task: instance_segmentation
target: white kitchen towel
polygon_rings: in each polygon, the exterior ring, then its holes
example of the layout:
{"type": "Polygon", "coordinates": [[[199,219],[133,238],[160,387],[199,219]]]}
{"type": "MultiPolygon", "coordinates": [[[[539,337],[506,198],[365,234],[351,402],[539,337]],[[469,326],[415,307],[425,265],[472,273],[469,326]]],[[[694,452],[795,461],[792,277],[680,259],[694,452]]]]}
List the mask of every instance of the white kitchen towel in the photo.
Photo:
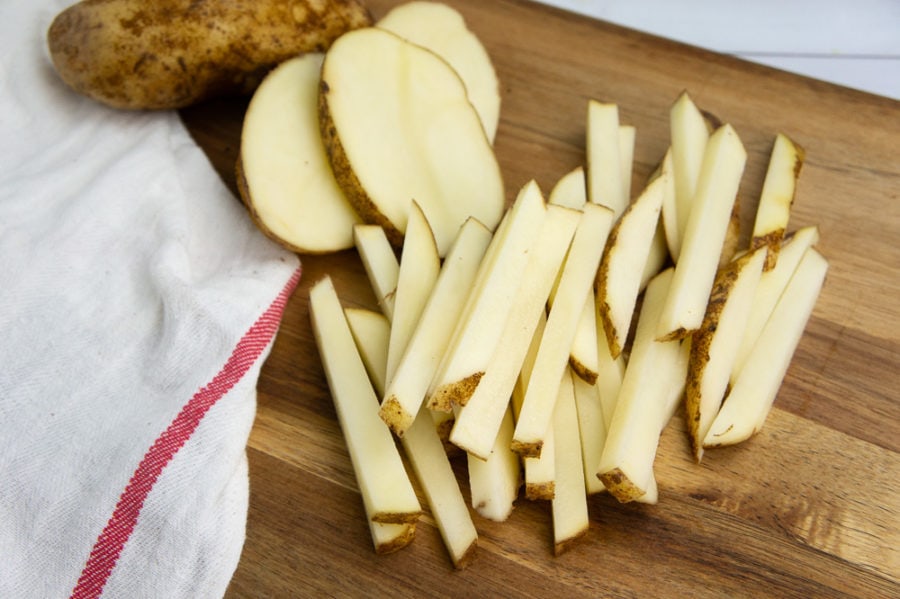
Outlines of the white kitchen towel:
{"type": "Polygon", "coordinates": [[[114,597],[195,598],[223,596],[243,545],[248,503],[248,477],[245,447],[254,416],[256,380],[281,320],[282,311],[300,276],[299,260],[260,235],[173,112],[144,113],[115,111],[73,93],[56,77],[46,51],[46,29],[67,0],[4,0],[0,9],[0,485],[0,598],[114,597]]]}

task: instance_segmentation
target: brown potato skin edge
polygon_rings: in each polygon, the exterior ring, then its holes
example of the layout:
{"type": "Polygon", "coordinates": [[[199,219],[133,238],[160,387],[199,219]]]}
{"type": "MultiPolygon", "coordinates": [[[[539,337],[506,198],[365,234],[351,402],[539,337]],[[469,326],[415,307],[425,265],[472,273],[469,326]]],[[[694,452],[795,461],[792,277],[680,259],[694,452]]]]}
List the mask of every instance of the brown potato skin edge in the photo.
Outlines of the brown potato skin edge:
{"type": "Polygon", "coordinates": [[[114,108],[138,110],[179,109],[217,96],[251,94],[270,70],[285,60],[301,53],[326,50],[335,39],[348,30],[370,25],[373,17],[360,0],[329,0],[323,11],[316,10],[311,2],[285,2],[281,0],[239,0],[223,3],[200,0],[159,0],[151,4],[130,0],[82,0],[59,13],[47,30],[48,49],[54,66],[61,79],[75,91],[114,108]]]}
{"type": "Polygon", "coordinates": [[[323,78],[320,82],[319,99],[318,104],[320,133],[337,183],[352,206],[364,223],[381,226],[384,230],[389,242],[396,248],[402,247],[404,235],[387,217],[382,214],[366,192],[356,175],[348,157],[344,149],[330,113],[328,100],[329,88],[327,83],[323,78]]]}

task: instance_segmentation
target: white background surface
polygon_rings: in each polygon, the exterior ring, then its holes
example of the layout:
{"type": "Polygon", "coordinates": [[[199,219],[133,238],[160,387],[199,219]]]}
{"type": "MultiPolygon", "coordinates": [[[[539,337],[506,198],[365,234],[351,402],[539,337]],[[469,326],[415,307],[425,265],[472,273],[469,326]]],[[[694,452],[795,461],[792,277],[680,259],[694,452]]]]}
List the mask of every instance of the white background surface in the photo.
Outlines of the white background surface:
{"type": "Polygon", "coordinates": [[[724,53],[732,54],[784,70],[900,100],[900,0],[538,0],[544,3],[642,31],[724,53]]]}

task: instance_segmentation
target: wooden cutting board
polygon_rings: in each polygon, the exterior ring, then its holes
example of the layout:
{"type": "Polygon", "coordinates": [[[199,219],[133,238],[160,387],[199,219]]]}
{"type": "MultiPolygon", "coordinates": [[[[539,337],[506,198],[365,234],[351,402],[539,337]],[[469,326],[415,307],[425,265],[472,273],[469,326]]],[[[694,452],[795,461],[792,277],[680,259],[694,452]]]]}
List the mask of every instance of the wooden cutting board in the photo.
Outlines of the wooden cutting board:
{"type": "MultiPolygon", "coordinates": [[[[591,528],[585,539],[561,557],[553,557],[550,506],[521,498],[508,522],[496,523],[474,516],[480,537],[477,557],[465,571],[454,571],[430,515],[422,517],[414,544],[395,554],[377,557],[373,550],[361,502],[310,329],[307,307],[307,288],[325,274],[331,275],[345,305],[376,307],[356,252],[303,258],[303,280],[289,303],[281,330],[259,380],[258,415],[249,440],[250,503],[245,546],[228,597],[391,596],[491,597],[703,596],[900,597],[900,316],[900,103],[810,80],[523,1],[453,0],[492,56],[502,85],[502,117],[496,145],[510,199],[532,177],[548,192],[559,176],[583,162],[586,106],[590,97],[619,104],[622,122],[637,126],[634,187],[639,188],[668,146],[668,106],[687,88],[698,104],[736,127],[750,155],[741,191],[743,225],[750,226],[774,134],[781,130],[808,150],[790,229],[817,223],[823,236],[819,247],[831,264],[827,282],[763,432],[741,446],[708,452],[701,466],[691,461],[680,413],[663,434],[656,466],[660,495],[658,506],[621,505],[607,495],[590,497],[591,528]]],[[[205,104],[182,112],[183,119],[233,190],[233,169],[246,99],[205,104]]],[[[374,16],[382,16],[394,2],[369,0],[374,16]]]]}

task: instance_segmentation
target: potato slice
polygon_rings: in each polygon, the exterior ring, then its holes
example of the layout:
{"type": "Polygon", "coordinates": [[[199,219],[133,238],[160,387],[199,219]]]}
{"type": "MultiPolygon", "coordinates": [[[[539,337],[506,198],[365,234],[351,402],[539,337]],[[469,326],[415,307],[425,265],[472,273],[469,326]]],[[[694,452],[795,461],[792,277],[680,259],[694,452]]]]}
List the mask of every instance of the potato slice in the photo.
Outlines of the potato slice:
{"type": "Polygon", "coordinates": [[[543,227],[530,253],[518,291],[511,304],[505,307],[508,311],[505,325],[483,376],[465,406],[460,410],[449,439],[453,444],[482,459],[486,459],[494,444],[506,407],[527,356],[529,345],[543,318],[546,299],[562,263],[579,220],[580,212],[552,204],[547,209],[543,227]]]}
{"type": "Polygon", "coordinates": [[[375,225],[368,225],[360,224],[353,227],[354,244],[359,254],[371,286],[376,296],[376,300],[384,315],[390,320],[393,316],[396,290],[399,276],[399,263],[382,227],[375,225]]]}
{"type": "Polygon", "coordinates": [[[706,448],[735,444],[747,439],[761,429],[767,417],[819,295],[828,269],[828,261],[811,246],[806,251],[761,333],[705,438],[702,445],[706,448]]]}
{"type": "Polygon", "coordinates": [[[254,221],[265,234],[289,249],[301,253],[324,253],[347,249],[353,246],[353,225],[361,222],[335,180],[319,133],[318,122],[318,96],[319,74],[324,56],[320,54],[308,54],[284,62],[267,76],[252,97],[243,121],[237,170],[237,184],[240,196],[254,221]]]}
{"type": "Polygon", "coordinates": [[[668,289],[674,278],[673,269],[669,268],[649,282],[638,320],[633,346],[606,439],[597,474],[611,494],[622,502],[634,501],[647,493],[653,484],[653,464],[661,432],[673,414],[683,391],[688,359],[684,343],[678,340],[660,341],[655,338],[655,329],[668,289]]]}
{"type": "Polygon", "coordinates": [[[551,191],[548,197],[548,203],[578,210],[581,210],[584,204],[587,200],[586,182],[584,170],[583,166],[578,166],[559,179],[551,191]]]}
{"type": "Polygon", "coordinates": [[[491,237],[490,232],[474,218],[470,218],[460,230],[459,234],[443,264],[431,294],[394,375],[389,381],[379,412],[382,418],[398,436],[402,436],[405,430],[411,426],[422,405],[430,382],[433,378],[444,350],[453,332],[454,327],[472,287],[478,269],[491,237]]]}
{"type": "Polygon", "coordinates": [[[628,208],[612,228],[596,277],[598,315],[604,328],[611,356],[616,359],[622,351],[631,325],[632,317],[640,290],[642,278],[653,241],[655,236],[665,190],[668,183],[668,173],[664,173],[649,184],[637,199],[628,208]]]}
{"type": "Polygon", "coordinates": [[[470,102],[475,107],[489,140],[493,143],[498,125],[501,100],[497,76],[489,56],[477,36],[468,29],[463,17],[457,10],[439,2],[411,1],[394,8],[376,23],[377,27],[393,32],[401,37],[430,50],[447,61],[459,75],[465,84],[470,102]]]}
{"type": "Polygon", "coordinates": [[[441,262],[433,234],[425,215],[414,201],[410,215],[399,267],[399,271],[395,299],[395,309],[391,325],[385,376],[388,381],[392,378],[410,338],[417,325],[423,309],[432,291],[440,271],[441,262]]]}
{"type": "Polygon", "coordinates": [[[543,437],[550,426],[559,381],[565,370],[585,300],[592,286],[614,215],[612,209],[589,202],[585,206],[577,229],[574,235],[556,293],[520,414],[516,424],[513,450],[523,456],[539,457],[543,437]]]}
{"type": "Polygon", "coordinates": [[[337,40],[327,52],[322,68],[319,103],[321,132],[337,181],[363,221],[383,226],[393,245],[401,246],[412,199],[418,202],[432,227],[441,256],[445,255],[466,218],[474,217],[493,231],[503,215],[505,199],[500,168],[477,113],[468,99],[465,85],[448,63],[433,53],[380,28],[364,28],[348,33],[337,40]]]}
{"type": "Polygon", "coordinates": [[[378,417],[378,402],[330,278],[326,276],[311,287],[309,294],[309,305],[312,327],[336,410],[368,517],[373,522],[402,524],[416,522],[421,513],[421,508],[390,431],[378,417]]]}
{"type": "Polygon", "coordinates": [[[808,248],[814,246],[819,240],[818,227],[810,226],[798,230],[784,240],[775,268],[762,274],[755,295],[742,339],[732,370],[730,381],[734,384],[775,306],[808,248]]]}
{"type": "Polygon", "coordinates": [[[685,399],[686,417],[690,439],[695,459],[699,462],[703,455],[703,441],[718,411],[727,389],[729,378],[746,325],[762,270],[766,254],[764,247],[743,255],[720,270],[713,288],[702,326],[692,337],[685,399]]]}
{"type": "Polygon", "coordinates": [[[775,267],[778,252],[788,224],[791,209],[796,193],[797,183],[805,156],[804,149],[783,134],[778,134],[775,139],[758,206],[751,239],[751,248],[767,246],[768,252],[764,269],[768,271],[775,267]]]}
{"type": "Polygon", "coordinates": [[[729,125],[723,125],[709,138],[679,256],[675,266],[674,278],[660,319],[657,333],[660,338],[683,338],[701,326],[730,220],[735,199],[746,161],[747,155],[735,130],[729,125]]]}

